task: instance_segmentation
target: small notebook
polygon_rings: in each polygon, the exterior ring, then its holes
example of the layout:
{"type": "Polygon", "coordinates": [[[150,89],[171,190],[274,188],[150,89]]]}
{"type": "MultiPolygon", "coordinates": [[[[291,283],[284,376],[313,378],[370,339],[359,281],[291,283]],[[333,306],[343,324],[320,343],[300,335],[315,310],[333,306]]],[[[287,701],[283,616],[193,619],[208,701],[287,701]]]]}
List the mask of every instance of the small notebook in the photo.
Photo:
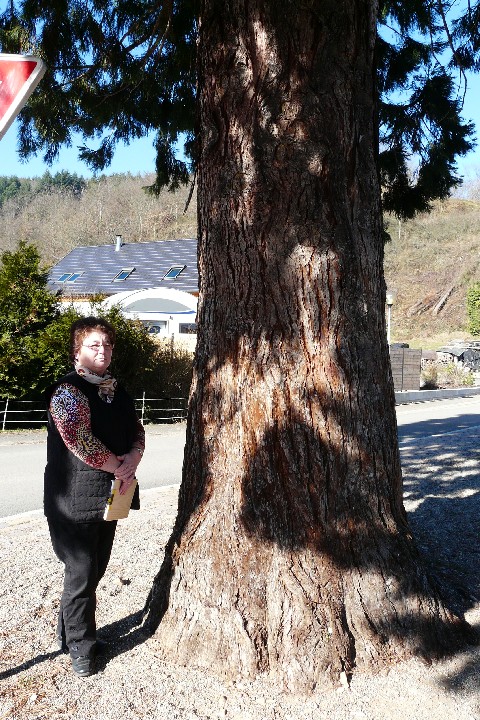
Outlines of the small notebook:
{"type": "Polygon", "coordinates": [[[120,480],[115,479],[112,486],[112,490],[106,505],[104,515],[104,520],[116,520],[125,518],[129,515],[130,508],[137,483],[136,478],[132,483],[125,494],[119,494],[120,480]]]}

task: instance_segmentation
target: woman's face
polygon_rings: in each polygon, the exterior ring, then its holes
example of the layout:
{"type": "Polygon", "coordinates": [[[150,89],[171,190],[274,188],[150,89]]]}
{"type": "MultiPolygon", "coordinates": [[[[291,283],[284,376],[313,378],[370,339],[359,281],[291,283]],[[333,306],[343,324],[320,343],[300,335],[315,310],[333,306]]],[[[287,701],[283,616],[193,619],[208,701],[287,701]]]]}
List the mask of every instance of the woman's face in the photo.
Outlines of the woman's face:
{"type": "Polygon", "coordinates": [[[78,351],[75,358],[76,362],[99,375],[103,375],[110,365],[111,361],[113,347],[107,334],[100,331],[92,330],[83,340],[83,342],[78,351]]]}

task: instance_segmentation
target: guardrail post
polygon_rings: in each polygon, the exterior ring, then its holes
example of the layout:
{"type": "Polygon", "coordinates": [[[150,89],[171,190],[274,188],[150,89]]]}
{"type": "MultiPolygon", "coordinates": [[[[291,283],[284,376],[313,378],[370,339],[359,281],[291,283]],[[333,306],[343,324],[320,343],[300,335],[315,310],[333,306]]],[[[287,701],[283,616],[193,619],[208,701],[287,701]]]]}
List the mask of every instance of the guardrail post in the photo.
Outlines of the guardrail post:
{"type": "Polygon", "coordinates": [[[5,407],[3,420],[2,431],[6,430],[5,429],[6,419],[8,407],[9,398],[7,396],[5,407]]]}
{"type": "Polygon", "coordinates": [[[142,400],[141,420],[141,421],[143,425],[144,418],[145,400],[145,391],[143,391],[142,400]]]}

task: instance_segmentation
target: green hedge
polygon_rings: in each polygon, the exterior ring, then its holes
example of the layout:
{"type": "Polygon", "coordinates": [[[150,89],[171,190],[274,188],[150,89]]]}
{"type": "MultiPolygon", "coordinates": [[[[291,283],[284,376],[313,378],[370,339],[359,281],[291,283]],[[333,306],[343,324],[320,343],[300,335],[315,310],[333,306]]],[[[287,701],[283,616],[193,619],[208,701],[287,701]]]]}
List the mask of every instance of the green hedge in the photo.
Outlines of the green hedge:
{"type": "Polygon", "coordinates": [[[467,305],[468,325],[468,329],[471,334],[475,336],[480,335],[480,282],[476,282],[473,286],[470,287],[467,293],[467,305]]]}

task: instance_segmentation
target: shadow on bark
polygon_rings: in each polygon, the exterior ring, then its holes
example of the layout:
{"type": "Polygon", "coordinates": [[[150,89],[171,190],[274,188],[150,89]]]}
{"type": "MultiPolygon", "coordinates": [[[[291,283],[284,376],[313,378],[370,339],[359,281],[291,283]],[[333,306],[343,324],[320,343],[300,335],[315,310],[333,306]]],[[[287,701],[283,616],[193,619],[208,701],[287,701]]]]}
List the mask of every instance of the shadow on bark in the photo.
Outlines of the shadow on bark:
{"type": "MultiPolygon", "coordinates": [[[[386,552],[395,540],[394,532],[388,532],[387,528],[399,530],[403,541],[408,531],[403,518],[398,517],[400,509],[394,507],[394,493],[388,493],[387,483],[379,501],[386,503],[384,508],[370,506],[375,485],[385,480],[371,473],[357,462],[328,447],[316,431],[299,421],[284,427],[275,427],[268,430],[245,472],[242,491],[243,503],[241,510],[241,520],[248,534],[289,551],[309,548],[315,552],[327,553],[339,567],[349,567],[353,564],[368,567],[382,545],[386,552]],[[342,489],[337,481],[340,477],[349,478],[342,489]],[[292,468],[296,468],[296,474],[292,475],[292,468]],[[373,555],[368,549],[372,545],[373,555]],[[392,523],[395,512],[397,516],[392,523]]],[[[364,462],[368,462],[369,452],[365,447],[364,462]]]]}
{"type": "MultiPolygon", "coordinates": [[[[367,488],[370,481],[374,484],[380,479],[359,474],[358,482],[349,483],[346,493],[330,492],[329,486],[333,468],[328,452],[322,453],[322,442],[311,428],[297,426],[296,430],[275,428],[267,432],[245,475],[241,520],[248,534],[292,554],[308,547],[320,559],[323,554],[347,579],[349,573],[378,572],[384,576],[387,585],[394,579],[395,592],[388,600],[395,609],[383,624],[376,622],[376,632],[386,641],[394,636],[402,638],[420,654],[426,657],[447,654],[479,639],[474,631],[461,619],[466,609],[465,601],[469,592],[461,578],[456,574],[457,584],[449,587],[456,561],[452,537],[445,543],[452,518],[466,518],[462,508],[467,501],[444,497],[441,501],[443,508],[432,509],[432,499],[426,498],[414,525],[417,535],[430,545],[423,557],[412,537],[404,517],[393,503],[382,508],[371,506],[371,498],[375,498],[374,487],[367,488]],[[424,598],[432,605],[432,620],[412,616],[404,603],[405,598],[417,596],[424,598]],[[287,476],[289,453],[296,453],[299,472],[294,478],[287,476]],[[440,620],[442,599],[451,614],[440,620]],[[308,448],[315,448],[317,465],[314,470],[308,448]],[[450,562],[439,569],[438,561],[447,555],[450,562]],[[293,438],[304,438],[299,448],[292,445],[293,438]],[[431,553],[432,543],[436,543],[437,555],[431,553]]],[[[479,495],[473,499],[469,497],[471,511],[468,515],[473,522],[470,537],[478,537],[479,495]]],[[[463,557],[464,567],[468,574],[467,558],[478,553],[471,544],[469,554],[463,557]]],[[[339,475],[351,478],[356,469],[343,467],[339,475]]],[[[478,585],[478,561],[469,585],[478,585]]],[[[458,490],[458,478],[451,482],[458,490]]],[[[463,533],[457,528],[457,540],[463,533]]]]}

